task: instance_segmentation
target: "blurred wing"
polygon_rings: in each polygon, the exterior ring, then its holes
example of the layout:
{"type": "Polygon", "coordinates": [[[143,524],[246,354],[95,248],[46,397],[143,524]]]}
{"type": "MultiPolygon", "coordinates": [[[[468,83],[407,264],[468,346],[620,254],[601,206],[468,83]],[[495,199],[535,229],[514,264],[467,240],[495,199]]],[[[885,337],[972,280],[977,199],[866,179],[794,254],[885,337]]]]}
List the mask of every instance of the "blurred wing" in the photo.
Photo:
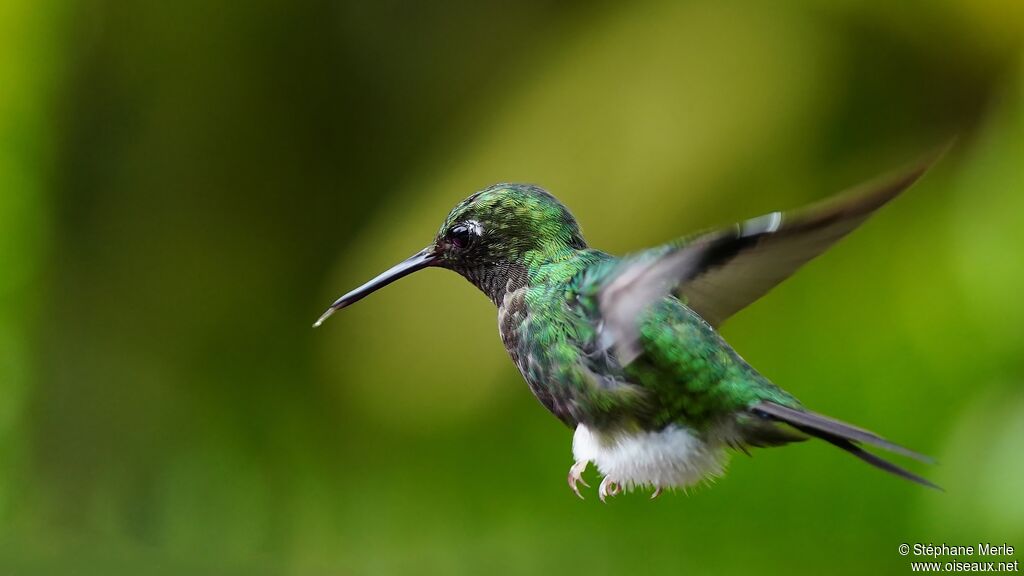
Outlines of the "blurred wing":
{"type": "Polygon", "coordinates": [[[929,161],[888,177],[867,184],[816,205],[791,213],[774,213],[747,221],[734,230],[732,248],[706,261],[706,267],[680,283],[677,293],[694,310],[716,328],[732,315],[761,297],[807,262],[818,256],[865,221],[878,209],[917,181],[933,162],[929,161]]]}
{"type": "Polygon", "coordinates": [[[673,292],[694,311],[714,327],[762,296],[808,261],[816,257],[867,219],[874,212],[916,181],[934,163],[934,157],[899,173],[862,186],[816,205],[790,213],[777,212],[749,220],[730,228],[702,234],[690,239],[653,249],[622,260],[599,292],[598,300],[606,331],[622,363],[627,364],[640,354],[636,318],[648,306],[673,292]]]}
{"type": "Polygon", "coordinates": [[[606,281],[597,292],[598,304],[602,320],[600,336],[603,348],[614,347],[616,356],[622,366],[629,365],[641,352],[638,317],[647,307],[663,298],[682,282],[687,282],[697,277],[709,264],[723,258],[722,252],[733,252],[742,239],[731,233],[712,233],[700,237],[684,245],[669,245],[649,250],[621,260],[610,273],[606,281]]]}

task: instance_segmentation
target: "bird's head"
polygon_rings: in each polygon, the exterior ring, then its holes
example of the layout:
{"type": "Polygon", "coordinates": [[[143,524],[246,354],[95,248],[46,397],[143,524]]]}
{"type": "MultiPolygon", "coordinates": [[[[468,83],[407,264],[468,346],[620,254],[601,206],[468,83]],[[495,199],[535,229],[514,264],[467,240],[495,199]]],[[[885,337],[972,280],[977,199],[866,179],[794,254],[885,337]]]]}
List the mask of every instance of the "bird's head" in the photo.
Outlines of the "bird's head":
{"type": "Polygon", "coordinates": [[[479,269],[500,265],[529,265],[540,262],[568,249],[580,249],[586,247],[577,222],[564,205],[549,193],[539,187],[521,184],[498,184],[472,195],[457,205],[449,214],[440,228],[430,249],[437,255],[437,265],[454,270],[468,277],[479,269]]]}
{"type": "Polygon", "coordinates": [[[497,302],[511,285],[524,283],[529,268],[587,247],[576,220],[561,202],[540,187],[523,184],[497,184],[476,193],[462,201],[448,214],[433,241],[428,247],[336,300],[314,325],[317,326],[334,312],[355,302],[382,287],[417,270],[433,266],[446,268],[460,273],[497,302]]]}

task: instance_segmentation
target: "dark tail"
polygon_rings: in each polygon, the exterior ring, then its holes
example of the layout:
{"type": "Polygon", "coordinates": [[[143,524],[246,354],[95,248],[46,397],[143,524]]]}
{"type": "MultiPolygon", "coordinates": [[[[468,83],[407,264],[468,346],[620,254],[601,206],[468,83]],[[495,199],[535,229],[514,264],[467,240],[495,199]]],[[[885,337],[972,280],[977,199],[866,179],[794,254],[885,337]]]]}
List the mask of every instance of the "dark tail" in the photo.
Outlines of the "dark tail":
{"type": "Polygon", "coordinates": [[[939,486],[898,466],[862,449],[858,443],[868,444],[933,465],[933,459],[888,441],[871,432],[816,413],[794,409],[770,402],[763,401],[750,409],[759,416],[787,424],[809,435],[826,441],[875,467],[913,482],[942,491],[939,486]]]}

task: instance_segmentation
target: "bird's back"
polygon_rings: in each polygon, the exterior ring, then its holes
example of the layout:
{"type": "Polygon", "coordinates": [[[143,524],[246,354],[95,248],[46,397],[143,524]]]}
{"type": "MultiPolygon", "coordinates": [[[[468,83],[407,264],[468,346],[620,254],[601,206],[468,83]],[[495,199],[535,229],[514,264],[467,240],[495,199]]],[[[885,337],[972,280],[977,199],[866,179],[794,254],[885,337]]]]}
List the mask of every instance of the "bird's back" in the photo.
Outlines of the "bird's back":
{"type": "Polygon", "coordinates": [[[756,371],[703,319],[675,297],[667,297],[646,312],[639,320],[639,341],[642,353],[625,368],[626,377],[643,388],[656,408],[649,415],[648,426],[656,429],[675,422],[699,430],[739,414],[746,414],[747,409],[764,399],[788,406],[799,406],[797,400],[756,371]]]}
{"type": "Polygon", "coordinates": [[[499,309],[499,326],[505,345],[535,395],[547,409],[571,426],[580,423],[599,426],[637,425],[647,429],[660,429],[673,423],[697,430],[719,423],[765,398],[786,405],[798,406],[797,401],[756,372],[707,323],[675,297],[667,297],[638,317],[642,354],[623,367],[603,330],[604,320],[592,295],[615,265],[616,259],[596,251],[583,251],[576,257],[549,268],[538,268],[525,286],[507,295],[499,309]]]}

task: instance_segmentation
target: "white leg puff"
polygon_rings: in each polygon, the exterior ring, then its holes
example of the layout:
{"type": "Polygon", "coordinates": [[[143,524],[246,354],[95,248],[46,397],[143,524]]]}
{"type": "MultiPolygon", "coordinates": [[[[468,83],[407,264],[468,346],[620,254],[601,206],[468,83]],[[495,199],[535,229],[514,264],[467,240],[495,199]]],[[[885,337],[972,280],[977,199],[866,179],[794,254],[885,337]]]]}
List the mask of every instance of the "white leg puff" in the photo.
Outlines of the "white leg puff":
{"type": "MultiPolygon", "coordinates": [[[[725,449],[728,443],[721,439],[729,430],[699,434],[684,426],[670,425],[660,430],[642,430],[627,428],[592,430],[581,424],[576,428],[573,440],[573,455],[576,462],[591,462],[604,477],[599,490],[601,500],[638,487],[654,487],[652,498],[656,498],[666,489],[687,487],[722,474],[727,457],[725,449]]],[[[570,486],[576,487],[570,470],[570,486]]]]}

